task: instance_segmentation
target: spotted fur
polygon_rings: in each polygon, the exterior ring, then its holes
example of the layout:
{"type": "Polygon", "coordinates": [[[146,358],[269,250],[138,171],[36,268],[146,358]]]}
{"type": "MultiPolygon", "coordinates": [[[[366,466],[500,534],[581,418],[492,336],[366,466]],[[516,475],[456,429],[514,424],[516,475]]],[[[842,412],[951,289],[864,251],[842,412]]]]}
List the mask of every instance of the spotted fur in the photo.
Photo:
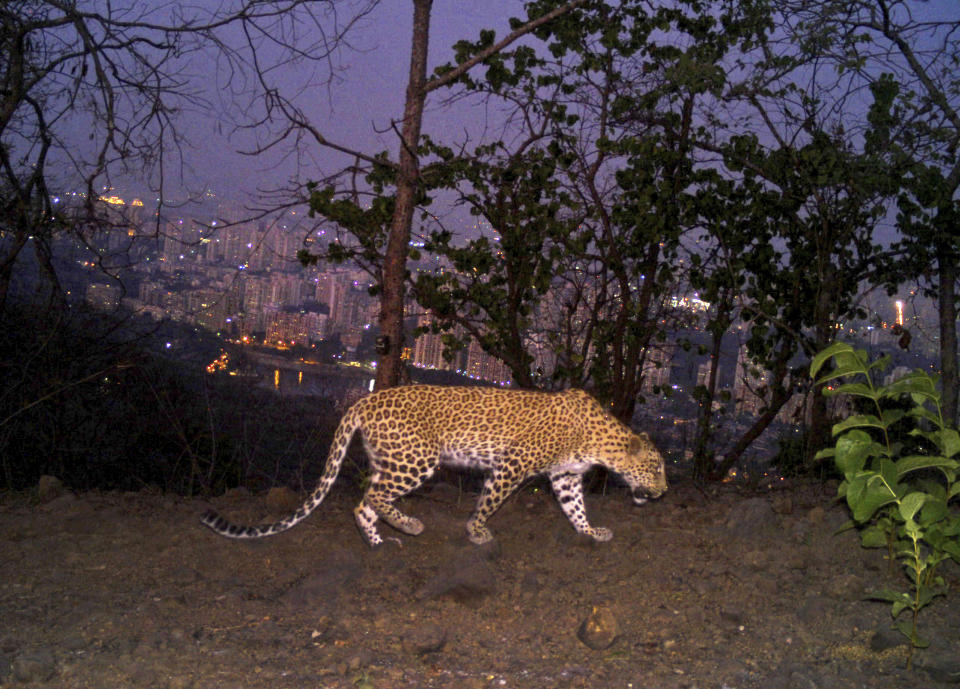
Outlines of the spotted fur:
{"type": "Polygon", "coordinates": [[[347,411],[337,429],[323,475],[312,493],[294,515],[277,523],[255,526],[236,526],[211,510],[204,515],[203,524],[230,538],[258,538],[282,532],[305,520],[322,502],[336,479],[352,435],[359,430],[370,459],[369,485],[360,504],[354,510],[358,526],[371,547],[383,542],[376,525],[379,518],[404,533],[416,535],[423,531],[422,522],[399,511],[394,502],[426,481],[441,464],[480,469],[486,473],[483,490],[466,530],[471,541],[482,545],[493,538],[485,523],[511,493],[529,476],[547,474],[562,510],[577,531],[603,542],[613,537],[609,529],[591,526],[585,513],[581,477],[591,466],[600,465],[617,474],[629,485],[637,505],[668,490],[663,459],[645,433],[635,433],[603,409],[589,394],[579,390],[551,393],[490,388],[415,385],[386,389],[362,398],[347,411]]]}

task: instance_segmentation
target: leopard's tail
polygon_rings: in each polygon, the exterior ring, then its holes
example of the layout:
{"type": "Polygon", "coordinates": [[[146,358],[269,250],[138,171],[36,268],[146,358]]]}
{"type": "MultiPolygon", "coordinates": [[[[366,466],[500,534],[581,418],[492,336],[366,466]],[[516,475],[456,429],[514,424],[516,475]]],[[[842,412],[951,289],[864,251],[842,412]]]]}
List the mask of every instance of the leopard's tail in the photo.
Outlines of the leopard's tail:
{"type": "Polygon", "coordinates": [[[351,407],[342,419],[335,434],[323,473],[316,487],[297,511],[288,518],[274,523],[251,526],[233,524],[212,509],[205,512],[201,519],[202,523],[222,536],[239,539],[254,539],[273,535],[288,530],[308,517],[322,502],[337,478],[351,438],[359,426],[358,416],[351,407]]]}

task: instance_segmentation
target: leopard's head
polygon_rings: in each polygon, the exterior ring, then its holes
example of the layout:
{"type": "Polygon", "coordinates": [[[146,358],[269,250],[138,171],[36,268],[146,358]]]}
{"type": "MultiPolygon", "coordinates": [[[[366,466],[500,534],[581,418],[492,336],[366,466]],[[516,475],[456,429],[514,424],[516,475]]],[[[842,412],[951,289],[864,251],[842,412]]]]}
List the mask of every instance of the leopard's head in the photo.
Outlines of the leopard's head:
{"type": "Polygon", "coordinates": [[[630,488],[635,504],[644,504],[648,498],[660,498],[668,489],[664,458],[650,440],[649,436],[645,433],[638,433],[631,437],[621,466],[616,469],[630,488]]]}

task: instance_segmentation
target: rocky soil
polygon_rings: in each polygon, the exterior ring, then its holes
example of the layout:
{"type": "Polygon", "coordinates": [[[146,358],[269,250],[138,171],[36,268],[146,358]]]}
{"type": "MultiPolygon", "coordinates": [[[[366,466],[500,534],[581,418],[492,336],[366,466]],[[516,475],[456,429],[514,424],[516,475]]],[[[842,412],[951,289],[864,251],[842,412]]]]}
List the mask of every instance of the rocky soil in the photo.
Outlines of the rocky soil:
{"type": "MultiPolygon", "coordinates": [[[[227,540],[201,527],[204,501],[150,493],[59,494],[55,489],[0,497],[0,686],[108,689],[373,688],[617,688],[816,689],[874,687],[905,689],[960,686],[960,575],[952,563],[944,571],[953,589],[924,612],[921,629],[934,643],[916,654],[912,671],[905,669],[906,646],[890,628],[888,605],[864,599],[870,589],[907,583],[898,572],[891,574],[882,552],[861,550],[854,532],[834,533],[848,519],[844,508],[832,501],[836,486],[804,483],[754,490],[723,484],[704,494],[679,478],[665,498],[637,509],[620,490],[587,496],[594,524],[612,527],[615,539],[604,545],[581,539],[572,531],[549,492],[535,483],[518,492],[490,522],[497,538],[491,547],[478,548],[465,541],[464,526],[476,497],[444,482],[428,486],[401,505],[427,525],[419,538],[382,530],[392,539],[375,551],[364,546],[351,517],[358,490],[339,484],[319,511],[291,532],[252,543],[227,540]]],[[[283,488],[260,496],[238,491],[214,500],[214,506],[236,520],[251,522],[285,516],[299,498],[283,488]]]]}

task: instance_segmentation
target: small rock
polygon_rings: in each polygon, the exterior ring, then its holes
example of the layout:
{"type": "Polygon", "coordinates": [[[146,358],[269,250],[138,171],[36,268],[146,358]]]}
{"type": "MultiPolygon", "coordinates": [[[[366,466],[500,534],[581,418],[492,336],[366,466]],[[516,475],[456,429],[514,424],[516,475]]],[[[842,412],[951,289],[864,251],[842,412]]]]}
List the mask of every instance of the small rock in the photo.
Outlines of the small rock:
{"type": "Polygon", "coordinates": [[[796,570],[800,572],[805,572],[811,565],[810,559],[802,553],[794,552],[788,554],[781,562],[783,567],[788,570],[796,570]]]}
{"type": "Polygon", "coordinates": [[[449,597],[463,604],[474,604],[496,590],[496,582],[491,569],[477,549],[472,548],[461,550],[443,565],[437,573],[417,594],[419,599],[449,597]]]}
{"type": "Polygon", "coordinates": [[[741,538],[755,538],[779,527],[779,521],[768,499],[764,498],[749,498],[734,506],[729,515],[725,524],[727,528],[741,538]]]}
{"type": "Polygon", "coordinates": [[[347,667],[351,672],[355,672],[370,665],[373,661],[373,655],[368,649],[364,649],[348,658],[347,667]]]}
{"type": "Polygon", "coordinates": [[[744,624],[744,613],[740,610],[727,608],[720,611],[720,619],[735,626],[739,626],[744,624]]]}
{"type": "Polygon", "coordinates": [[[772,508],[775,513],[783,515],[791,515],[794,511],[793,501],[789,495],[784,495],[773,499],[772,504],[772,508]]]}
{"type": "Polygon", "coordinates": [[[461,687],[463,689],[486,689],[488,686],[488,682],[480,677],[468,677],[459,682],[457,686],[461,687]]]}
{"type": "Polygon", "coordinates": [[[836,605],[818,596],[814,596],[809,598],[798,608],[796,613],[798,618],[803,622],[809,626],[814,627],[821,625],[826,620],[830,619],[830,614],[836,605]]]}
{"type": "Polygon", "coordinates": [[[954,658],[927,658],[923,659],[919,665],[920,669],[932,679],[940,683],[957,685],[960,684],[960,662],[954,658]]]}
{"type": "Polygon", "coordinates": [[[48,475],[44,475],[40,477],[37,486],[37,496],[41,503],[47,503],[61,496],[65,490],[62,482],[58,478],[48,475]]]}
{"type": "Polygon", "coordinates": [[[200,573],[195,569],[186,565],[173,568],[168,576],[170,582],[178,586],[185,586],[194,583],[200,579],[200,573]]]}
{"type": "Polygon", "coordinates": [[[520,583],[520,588],[522,592],[529,594],[536,594],[543,590],[543,585],[538,574],[532,571],[528,571],[524,575],[520,583]]]}
{"type": "Polygon", "coordinates": [[[20,654],[13,659],[11,666],[14,678],[22,682],[45,682],[51,679],[56,673],[56,664],[52,652],[48,649],[41,649],[33,652],[20,654]]]}
{"type": "Polygon", "coordinates": [[[620,632],[618,623],[612,611],[607,605],[592,606],[590,614],[583,620],[577,632],[577,636],[580,641],[593,650],[604,650],[613,644],[620,632]]]}
{"type": "Polygon", "coordinates": [[[804,544],[809,542],[812,536],[812,525],[806,521],[801,520],[793,523],[790,529],[790,534],[795,544],[804,544]]]}
{"type": "Polygon", "coordinates": [[[907,638],[897,631],[886,627],[882,627],[874,632],[870,639],[869,646],[875,652],[880,653],[894,647],[908,643],[907,638]]]}
{"type": "Polygon", "coordinates": [[[742,559],[742,563],[751,570],[758,572],[767,569],[767,554],[762,550],[753,550],[745,554],[742,559]]]}
{"type": "Polygon", "coordinates": [[[823,507],[818,506],[811,508],[807,514],[807,519],[811,524],[816,525],[824,521],[826,516],[826,512],[823,507]]]}
{"type": "Polygon", "coordinates": [[[422,655],[440,650],[446,642],[446,631],[439,624],[427,622],[412,629],[405,634],[402,640],[402,647],[405,652],[412,655],[422,655]]]}
{"type": "Polygon", "coordinates": [[[862,598],[865,588],[864,580],[859,576],[851,573],[842,575],[831,579],[826,585],[824,591],[828,596],[836,599],[853,601],[862,598]]]}
{"type": "Polygon", "coordinates": [[[293,608],[312,608],[324,613],[334,610],[341,592],[362,574],[362,566],[358,559],[344,552],[332,557],[316,566],[317,571],[297,582],[279,598],[282,603],[293,608]]]}
{"type": "Polygon", "coordinates": [[[270,489],[267,494],[265,500],[268,507],[271,511],[282,512],[291,512],[297,510],[303,502],[298,494],[285,486],[278,486],[270,489]]]}

